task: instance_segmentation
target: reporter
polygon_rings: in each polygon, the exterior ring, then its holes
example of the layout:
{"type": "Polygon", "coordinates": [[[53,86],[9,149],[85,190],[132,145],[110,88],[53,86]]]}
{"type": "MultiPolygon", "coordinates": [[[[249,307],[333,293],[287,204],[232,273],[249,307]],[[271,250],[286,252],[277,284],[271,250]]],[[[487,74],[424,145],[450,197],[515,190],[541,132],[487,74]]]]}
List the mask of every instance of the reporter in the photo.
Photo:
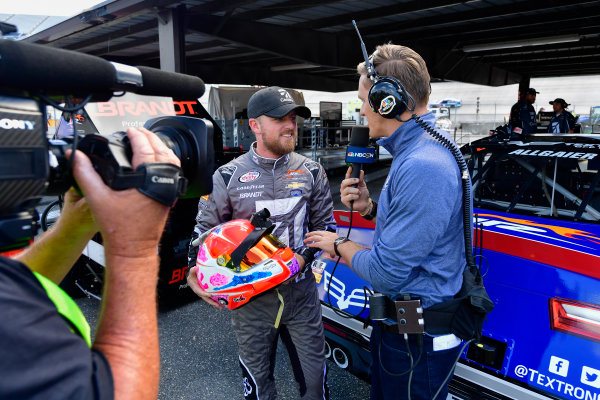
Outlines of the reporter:
{"type": "MultiPolygon", "coordinates": [[[[363,102],[360,113],[367,118],[370,136],[389,151],[393,158],[390,171],[379,196],[379,207],[370,197],[363,174],[358,178],[352,178],[350,169],[340,187],[341,200],[347,207],[353,201],[354,210],[359,211],[363,217],[376,222],[372,248],[368,249],[357,243],[327,231],[313,231],[306,235],[305,242],[309,247],[318,248],[343,258],[354,273],[371,284],[375,291],[385,295],[386,307],[406,298],[419,299],[424,310],[451,299],[460,291],[464,271],[467,265],[463,232],[463,206],[461,172],[452,154],[424,129],[423,125],[434,126],[435,118],[427,110],[430,88],[430,77],[425,63],[421,56],[409,48],[389,43],[377,47],[370,59],[379,77],[390,77],[402,84],[397,88],[407,92],[414,101],[412,105],[407,104],[392,118],[387,118],[387,113],[380,113],[371,105],[373,84],[365,62],[358,65],[359,80],[358,95],[363,102]]],[[[402,334],[398,328],[398,320],[394,318],[374,323],[370,340],[372,360],[371,371],[371,400],[407,398],[423,400],[440,399],[446,399],[448,389],[446,376],[451,377],[460,349],[460,339],[447,329],[442,332],[430,333],[425,319],[425,334],[402,334]],[[406,354],[413,354],[419,361],[414,363],[406,354]]],[[[444,137],[447,144],[453,140],[444,131],[437,131],[437,137],[444,137]]],[[[390,99],[382,97],[381,104],[390,99]]]]}
{"type": "MultiPolygon", "coordinates": [[[[73,191],[67,193],[64,213],[57,224],[34,245],[25,251],[15,261],[0,257],[0,342],[3,355],[0,359],[0,399],[43,399],[155,399],[158,393],[159,363],[156,305],[156,289],[159,264],[157,246],[168,214],[169,208],[133,189],[115,192],[104,184],[87,157],[78,150],[73,161],[73,173],[85,197],[80,199],[73,191]],[[44,289],[52,286],[47,283],[42,286],[32,271],[45,275],[52,282],[60,282],[96,230],[100,230],[104,241],[106,265],[102,310],[94,342],[89,349],[84,340],[72,332],[82,329],[77,322],[65,322],[44,289]]],[[[177,157],[152,132],[130,128],[127,133],[133,149],[133,168],[142,164],[159,162],[180,165],[177,157]]]]}

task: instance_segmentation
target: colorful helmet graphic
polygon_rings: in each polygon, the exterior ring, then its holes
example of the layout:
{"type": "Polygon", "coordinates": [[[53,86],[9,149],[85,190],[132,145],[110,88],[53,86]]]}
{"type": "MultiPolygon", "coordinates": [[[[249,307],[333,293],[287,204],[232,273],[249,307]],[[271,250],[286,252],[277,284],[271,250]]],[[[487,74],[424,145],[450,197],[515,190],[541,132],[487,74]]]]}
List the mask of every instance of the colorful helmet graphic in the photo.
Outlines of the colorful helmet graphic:
{"type": "Polygon", "coordinates": [[[198,243],[198,256],[196,261],[198,282],[201,288],[207,292],[211,293],[214,300],[232,310],[245,304],[255,296],[283,283],[299,271],[299,265],[292,250],[271,233],[275,227],[268,219],[269,211],[265,209],[253,215],[251,220],[235,220],[224,223],[213,228],[201,235],[194,243],[198,243]]]}

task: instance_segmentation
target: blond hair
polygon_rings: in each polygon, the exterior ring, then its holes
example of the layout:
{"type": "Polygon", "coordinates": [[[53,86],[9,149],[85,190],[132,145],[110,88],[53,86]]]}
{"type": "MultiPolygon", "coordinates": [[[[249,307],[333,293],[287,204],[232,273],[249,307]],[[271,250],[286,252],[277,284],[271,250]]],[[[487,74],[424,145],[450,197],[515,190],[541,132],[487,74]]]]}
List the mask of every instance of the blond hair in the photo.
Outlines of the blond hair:
{"type": "MultiPolygon", "coordinates": [[[[421,56],[413,50],[404,46],[387,43],[388,44],[379,45],[371,57],[371,62],[377,72],[380,76],[390,76],[396,78],[401,82],[405,89],[418,105],[422,105],[427,104],[430,92],[430,76],[425,62],[421,56]]],[[[361,75],[367,75],[365,61],[357,65],[357,72],[361,75]]]]}

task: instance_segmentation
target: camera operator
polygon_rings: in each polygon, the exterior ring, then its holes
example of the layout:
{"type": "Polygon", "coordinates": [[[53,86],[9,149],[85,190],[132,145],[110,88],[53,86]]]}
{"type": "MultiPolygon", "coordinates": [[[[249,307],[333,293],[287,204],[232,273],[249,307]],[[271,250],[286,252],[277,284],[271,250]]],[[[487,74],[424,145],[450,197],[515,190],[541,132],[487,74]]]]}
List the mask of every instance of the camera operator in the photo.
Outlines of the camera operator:
{"type": "MultiPolygon", "coordinates": [[[[63,214],[55,226],[14,260],[0,257],[0,342],[3,350],[0,359],[0,398],[5,399],[113,399],[154,399],[158,396],[159,358],[156,305],[156,290],[159,264],[157,246],[170,209],[134,189],[114,191],[105,185],[86,155],[77,150],[73,163],[73,174],[85,197],[80,197],[73,189],[66,193],[63,214]],[[54,283],[59,283],[78,257],[89,239],[98,229],[102,234],[106,260],[106,268],[102,309],[94,342],[88,347],[85,338],[87,325],[75,303],[63,293],[61,300],[54,283]],[[44,276],[34,275],[32,271],[44,276]]],[[[133,150],[132,164],[134,168],[144,163],[163,163],[180,164],[176,156],[150,131],[130,128],[127,133],[133,150]]]]}

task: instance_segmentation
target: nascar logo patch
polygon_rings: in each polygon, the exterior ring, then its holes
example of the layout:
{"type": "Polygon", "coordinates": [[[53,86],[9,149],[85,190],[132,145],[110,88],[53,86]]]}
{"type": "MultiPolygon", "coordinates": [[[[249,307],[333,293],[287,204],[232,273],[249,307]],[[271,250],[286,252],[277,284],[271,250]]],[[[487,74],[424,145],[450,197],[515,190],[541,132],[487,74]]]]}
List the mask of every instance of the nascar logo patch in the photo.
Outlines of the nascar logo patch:
{"type": "Polygon", "coordinates": [[[260,172],[256,171],[251,171],[239,177],[238,180],[239,182],[244,183],[250,182],[255,180],[259,178],[260,176],[260,172]]]}

